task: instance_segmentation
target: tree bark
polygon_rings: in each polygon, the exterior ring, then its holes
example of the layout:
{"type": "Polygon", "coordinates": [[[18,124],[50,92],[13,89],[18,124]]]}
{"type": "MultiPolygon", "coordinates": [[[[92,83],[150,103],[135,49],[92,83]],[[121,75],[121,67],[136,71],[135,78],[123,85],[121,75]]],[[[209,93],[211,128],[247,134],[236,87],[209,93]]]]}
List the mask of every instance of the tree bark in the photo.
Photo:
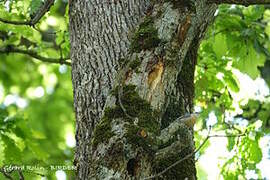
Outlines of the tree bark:
{"type": "MultiPolygon", "coordinates": [[[[74,105],[76,116],[76,142],[75,163],[77,167],[77,179],[143,179],[154,176],[168,167],[178,160],[186,156],[194,151],[193,133],[192,128],[175,120],[186,113],[192,113],[194,90],[194,72],[197,56],[197,50],[208,25],[212,22],[217,6],[206,1],[173,1],[159,2],[143,0],[111,1],[105,1],[99,0],[87,1],[71,0],[70,5],[70,31],[71,43],[72,77],[74,96],[74,105]]],[[[196,173],[194,157],[191,157],[165,172],[157,178],[172,179],[196,179],[196,173]]]]}
{"type": "Polygon", "coordinates": [[[71,48],[72,70],[72,78],[74,99],[74,103],[76,118],[76,146],[75,161],[78,167],[78,179],[84,179],[87,177],[91,152],[91,137],[95,126],[101,116],[104,106],[106,98],[109,92],[112,87],[114,78],[119,66],[119,59],[123,58],[127,52],[130,43],[128,39],[130,30],[134,29],[139,20],[143,15],[149,3],[143,0],[130,0],[126,2],[114,1],[106,1],[100,0],[86,1],[72,0],[70,3],[70,28],[71,48]]]}

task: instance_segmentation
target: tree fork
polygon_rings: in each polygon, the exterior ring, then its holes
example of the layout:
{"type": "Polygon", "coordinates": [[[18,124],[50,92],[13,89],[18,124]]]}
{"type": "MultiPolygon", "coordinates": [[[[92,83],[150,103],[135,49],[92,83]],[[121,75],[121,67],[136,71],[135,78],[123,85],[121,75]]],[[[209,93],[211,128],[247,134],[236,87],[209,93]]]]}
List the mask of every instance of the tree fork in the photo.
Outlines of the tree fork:
{"type": "MultiPolygon", "coordinates": [[[[142,179],[158,173],[182,157],[193,152],[194,148],[191,129],[183,124],[180,128],[167,143],[159,143],[158,138],[162,130],[170,124],[169,119],[173,120],[182,115],[192,111],[193,87],[193,78],[197,49],[209,23],[213,20],[217,6],[203,1],[185,4],[174,1],[161,2],[152,4],[148,1],[133,1],[109,3],[100,1],[83,2],[74,0],[70,4],[70,18],[72,77],[77,127],[76,128],[76,138],[77,142],[75,159],[78,170],[77,179],[108,179],[112,178],[121,179],[142,179]],[[178,147],[179,155],[169,154],[166,162],[158,155],[171,147],[178,147]],[[175,114],[169,110],[172,104],[176,104],[173,108],[179,114],[175,114]]],[[[159,178],[180,179],[196,179],[196,172],[194,158],[189,158],[164,174],[159,178]]]]}

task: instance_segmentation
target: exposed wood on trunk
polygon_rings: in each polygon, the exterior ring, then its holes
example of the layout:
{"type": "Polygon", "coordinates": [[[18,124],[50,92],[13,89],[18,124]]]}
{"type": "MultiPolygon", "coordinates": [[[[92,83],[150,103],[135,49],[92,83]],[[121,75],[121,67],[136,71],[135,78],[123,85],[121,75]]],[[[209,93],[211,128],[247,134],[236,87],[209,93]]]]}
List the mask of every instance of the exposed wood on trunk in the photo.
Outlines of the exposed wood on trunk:
{"type": "MultiPolygon", "coordinates": [[[[181,115],[192,112],[192,102],[194,91],[193,83],[197,49],[208,25],[214,18],[216,4],[210,5],[203,1],[192,3],[181,3],[177,1],[155,2],[129,0],[124,2],[120,1],[79,1],[73,0],[70,5],[71,58],[72,62],[72,77],[74,92],[74,102],[77,125],[76,137],[77,141],[75,158],[78,168],[77,179],[141,179],[158,173],[178,159],[194,151],[194,144],[192,139],[193,133],[191,129],[184,124],[180,125],[176,131],[168,133],[168,142],[159,141],[160,132],[181,115]],[[175,152],[167,152],[170,147],[179,147],[175,152]],[[169,153],[164,157],[164,152],[169,153]]],[[[194,158],[189,158],[162,176],[166,179],[196,179],[196,172],[194,158]]]]}

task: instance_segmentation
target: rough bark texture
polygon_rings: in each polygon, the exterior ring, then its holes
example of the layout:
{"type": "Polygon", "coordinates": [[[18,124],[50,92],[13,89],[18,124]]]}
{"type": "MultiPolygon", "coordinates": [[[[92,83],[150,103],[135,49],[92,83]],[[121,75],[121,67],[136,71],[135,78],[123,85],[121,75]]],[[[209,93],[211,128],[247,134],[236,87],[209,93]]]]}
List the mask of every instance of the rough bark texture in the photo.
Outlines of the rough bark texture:
{"type": "Polygon", "coordinates": [[[131,0],[123,2],[119,1],[94,0],[88,1],[72,0],[70,3],[70,26],[71,48],[72,70],[72,79],[74,95],[74,104],[76,116],[76,147],[75,160],[78,164],[78,175],[79,179],[85,179],[88,173],[91,148],[91,137],[93,129],[100,118],[105,102],[107,96],[113,84],[114,78],[119,66],[119,59],[123,58],[127,53],[130,42],[128,38],[130,30],[134,29],[136,25],[145,12],[149,3],[144,0],[131,0]]]}
{"type": "MultiPolygon", "coordinates": [[[[74,92],[74,103],[77,123],[76,132],[77,143],[75,161],[78,168],[77,179],[142,179],[157,174],[178,160],[193,152],[194,148],[192,128],[174,120],[183,114],[192,112],[194,90],[193,83],[198,47],[207,27],[214,17],[216,5],[210,5],[203,1],[179,1],[151,2],[146,0],[108,1],[86,1],[72,0],[70,4],[70,29],[71,43],[72,77],[74,92]]],[[[189,158],[163,174],[158,178],[171,179],[196,179],[196,172],[194,158],[189,158]]]]}

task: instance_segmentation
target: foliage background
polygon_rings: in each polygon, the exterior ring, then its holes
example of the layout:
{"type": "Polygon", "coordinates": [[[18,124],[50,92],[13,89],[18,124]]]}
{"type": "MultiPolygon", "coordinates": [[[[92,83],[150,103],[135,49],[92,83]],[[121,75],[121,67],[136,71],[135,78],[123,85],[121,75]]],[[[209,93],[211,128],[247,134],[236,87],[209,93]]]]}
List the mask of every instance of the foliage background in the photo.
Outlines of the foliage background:
{"type": "MultiPolygon", "coordinates": [[[[229,155],[219,163],[220,173],[220,178],[227,179],[249,179],[251,171],[256,178],[262,178],[261,170],[257,165],[262,161],[263,155],[262,150],[269,150],[269,147],[260,147],[260,140],[269,136],[270,120],[270,97],[269,93],[270,79],[270,6],[253,6],[247,7],[222,5],[217,12],[214,24],[210,27],[206,36],[200,47],[195,82],[196,87],[195,110],[201,114],[200,118],[196,125],[195,141],[198,146],[204,139],[211,125],[211,134],[234,135],[226,138],[229,155]],[[266,93],[258,92],[252,96],[245,96],[241,85],[242,72],[254,80],[258,78],[264,78],[266,93]],[[242,133],[245,136],[237,136],[242,133]]],[[[14,47],[35,52],[44,57],[60,58],[69,56],[68,11],[67,0],[58,0],[50,10],[35,27],[13,25],[0,22],[0,168],[9,165],[27,165],[47,167],[46,170],[36,170],[24,172],[25,179],[41,179],[40,174],[44,174],[49,179],[56,179],[57,171],[50,171],[50,165],[72,165],[74,146],[74,119],[70,69],[68,65],[55,64],[45,63],[26,55],[9,53],[9,48],[14,47]]],[[[0,18],[4,19],[21,21],[31,18],[38,10],[43,1],[39,0],[1,0],[0,5],[0,18]]],[[[198,165],[198,173],[199,179],[207,179],[207,173],[198,165]]],[[[208,141],[207,145],[197,154],[197,158],[201,157],[213,141],[208,141]]],[[[67,179],[74,179],[74,171],[65,171],[67,179]]],[[[19,178],[18,173],[12,172],[15,179],[19,178]]],[[[5,178],[0,172],[0,179],[5,178]]],[[[270,159],[270,152],[266,158],[270,159]]]]}

